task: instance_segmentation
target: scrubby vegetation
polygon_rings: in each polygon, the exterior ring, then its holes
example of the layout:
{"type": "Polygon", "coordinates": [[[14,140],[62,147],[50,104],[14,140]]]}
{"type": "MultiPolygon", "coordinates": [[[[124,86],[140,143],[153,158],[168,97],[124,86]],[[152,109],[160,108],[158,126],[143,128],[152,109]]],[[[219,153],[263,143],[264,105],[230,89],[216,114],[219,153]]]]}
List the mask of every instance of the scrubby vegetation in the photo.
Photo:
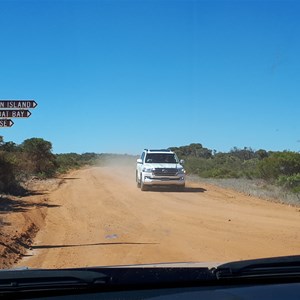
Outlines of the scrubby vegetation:
{"type": "Polygon", "coordinates": [[[41,138],[34,138],[28,139],[19,145],[12,142],[5,142],[1,136],[0,139],[0,192],[3,192],[16,194],[21,193],[23,189],[20,184],[21,183],[33,177],[42,178],[54,177],[61,169],[67,170],[69,166],[71,169],[77,165],[75,164],[65,166],[65,160],[59,160],[58,156],[52,153],[52,143],[41,138]]]}
{"type": "Polygon", "coordinates": [[[41,138],[31,138],[18,145],[13,142],[5,142],[3,138],[0,135],[0,192],[16,194],[24,193],[21,182],[22,183],[32,178],[43,179],[53,177],[66,172],[72,169],[76,169],[88,165],[105,165],[118,162],[118,164],[123,163],[134,165],[136,157],[131,155],[106,154],[88,153],[79,154],[75,153],[53,154],[52,151],[52,143],[41,138]]]}
{"type": "Polygon", "coordinates": [[[268,151],[261,149],[256,151],[251,148],[246,147],[242,149],[235,147],[227,153],[217,151],[208,149],[199,144],[190,144],[189,146],[177,147],[170,147],[177,153],[180,158],[185,160],[185,168],[189,174],[196,174],[203,178],[218,178],[216,179],[233,178],[264,179],[267,183],[279,185],[285,189],[296,193],[300,193],[300,153],[290,151],[276,152],[268,151]]]}
{"type": "MultiPolygon", "coordinates": [[[[234,147],[228,152],[219,152],[203,147],[199,142],[185,146],[177,147],[171,147],[170,149],[174,150],[180,158],[185,160],[185,168],[188,174],[192,174],[197,175],[203,178],[230,179],[238,178],[245,179],[261,179],[270,184],[276,185],[285,190],[300,194],[300,153],[291,151],[275,152],[263,150],[254,150],[248,147],[241,149],[234,147]]],[[[87,165],[100,165],[123,164],[135,166],[135,156],[129,155],[87,153],[79,154],[75,153],[57,154],[52,153],[52,143],[41,138],[31,138],[18,145],[13,142],[5,142],[0,135],[0,192],[7,192],[11,193],[20,191],[22,189],[20,183],[34,177],[42,179],[52,177],[72,169],[80,168],[87,165]]]]}

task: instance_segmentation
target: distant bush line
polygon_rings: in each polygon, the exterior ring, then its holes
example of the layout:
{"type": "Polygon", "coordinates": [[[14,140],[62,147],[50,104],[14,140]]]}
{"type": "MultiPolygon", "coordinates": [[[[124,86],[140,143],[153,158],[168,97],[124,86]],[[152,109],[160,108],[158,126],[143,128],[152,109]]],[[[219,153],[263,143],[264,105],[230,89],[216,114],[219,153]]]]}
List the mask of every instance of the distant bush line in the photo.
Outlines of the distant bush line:
{"type": "Polygon", "coordinates": [[[256,151],[248,147],[242,149],[235,147],[228,152],[218,152],[204,147],[199,144],[191,144],[187,146],[175,147],[170,147],[171,150],[175,151],[180,158],[185,160],[185,168],[189,174],[195,174],[204,178],[236,178],[259,179],[263,179],[272,184],[278,185],[289,191],[296,193],[300,193],[300,153],[289,151],[268,151],[261,149],[256,151]]]}
{"type": "Polygon", "coordinates": [[[124,157],[126,157],[132,161],[133,156],[113,154],[105,154],[87,153],[79,154],[75,153],[57,154],[52,153],[52,143],[41,138],[31,138],[18,145],[13,142],[5,142],[0,135],[0,193],[22,194],[24,191],[21,184],[32,178],[43,179],[54,177],[60,174],[68,172],[70,170],[80,168],[88,165],[105,164],[111,161],[117,161],[121,156],[124,161],[124,157]]]}
{"type": "MultiPolygon", "coordinates": [[[[179,158],[185,160],[184,166],[188,174],[194,174],[204,178],[234,178],[263,179],[272,184],[278,185],[284,189],[296,193],[300,193],[300,153],[289,151],[268,151],[261,149],[257,150],[247,147],[240,149],[236,147],[232,148],[229,152],[219,152],[204,147],[199,143],[194,143],[186,146],[176,147],[170,147],[170,149],[176,152],[179,158]]],[[[115,164],[113,165],[128,164],[134,167],[136,157],[131,155],[106,154],[88,153],[79,154],[75,153],[57,154],[52,153],[52,143],[41,138],[31,138],[18,145],[13,142],[5,142],[0,135],[0,192],[13,193],[17,193],[22,190],[21,183],[33,177],[42,179],[57,176],[58,174],[65,173],[72,169],[80,168],[84,166],[115,164]]]]}

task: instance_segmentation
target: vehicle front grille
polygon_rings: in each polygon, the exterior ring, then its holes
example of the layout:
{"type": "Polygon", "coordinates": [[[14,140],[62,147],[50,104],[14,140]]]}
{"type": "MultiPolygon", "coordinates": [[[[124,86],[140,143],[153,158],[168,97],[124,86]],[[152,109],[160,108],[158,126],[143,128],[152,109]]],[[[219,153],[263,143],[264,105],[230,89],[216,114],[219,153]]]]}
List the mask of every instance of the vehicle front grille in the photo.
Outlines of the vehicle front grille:
{"type": "Polygon", "coordinates": [[[157,176],[176,176],[177,174],[177,169],[175,168],[155,168],[155,170],[153,172],[154,175],[157,176]]]}

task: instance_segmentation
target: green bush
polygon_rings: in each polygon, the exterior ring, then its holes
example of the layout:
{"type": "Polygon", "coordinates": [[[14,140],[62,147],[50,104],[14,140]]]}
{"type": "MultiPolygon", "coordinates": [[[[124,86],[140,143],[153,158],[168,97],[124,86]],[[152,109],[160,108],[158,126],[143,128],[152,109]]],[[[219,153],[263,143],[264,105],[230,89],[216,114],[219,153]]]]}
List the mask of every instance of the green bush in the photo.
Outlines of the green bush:
{"type": "Polygon", "coordinates": [[[82,164],[81,159],[81,155],[74,153],[68,153],[66,154],[57,154],[56,156],[57,172],[60,173],[64,173],[71,169],[75,169],[80,167],[82,164]]]}
{"type": "Polygon", "coordinates": [[[260,176],[265,179],[270,180],[276,180],[282,175],[287,176],[291,176],[300,173],[300,153],[294,152],[284,151],[286,152],[277,152],[273,153],[268,157],[259,162],[258,167],[258,171],[260,176]]]}
{"type": "Polygon", "coordinates": [[[277,183],[287,189],[292,191],[296,193],[300,193],[300,173],[295,174],[290,176],[283,175],[280,175],[277,181],[277,183]]]}
{"type": "Polygon", "coordinates": [[[0,171],[1,169],[0,176],[0,192],[7,192],[11,191],[16,184],[16,181],[14,171],[13,164],[8,161],[4,152],[1,152],[0,155],[0,171]]]}
{"type": "Polygon", "coordinates": [[[238,173],[234,171],[227,168],[212,168],[214,169],[207,170],[197,174],[201,177],[208,178],[236,178],[240,177],[238,173]]]}
{"type": "Polygon", "coordinates": [[[25,168],[28,174],[36,175],[43,174],[43,176],[50,177],[54,175],[57,168],[57,165],[55,155],[52,154],[52,146],[51,142],[43,140],[42,138],[32,138],[24,141],[21,145],[21,149],[24,155],[26,162],[23,167],[25,168]]]}

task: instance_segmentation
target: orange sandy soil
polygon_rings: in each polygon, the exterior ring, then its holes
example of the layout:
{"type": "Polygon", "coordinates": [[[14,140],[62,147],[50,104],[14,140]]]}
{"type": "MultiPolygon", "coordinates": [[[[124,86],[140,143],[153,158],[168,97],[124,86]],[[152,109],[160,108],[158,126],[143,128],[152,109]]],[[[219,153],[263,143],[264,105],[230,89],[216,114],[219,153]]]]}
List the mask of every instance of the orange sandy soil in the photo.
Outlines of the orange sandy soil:
{"type": "Polygon", "coordinates": [[[40,228],[43,228],[45,216],[49,208],[53,207],[53,205],[49,203],[49,196],[50,192],[57,188],[64,181],[61,179],[51,179],[49,180],[35,180],[27,184],[28,191],[28,196],[24,197],[19,197],[4,195],[0,195],[0,269],[4,269],[12,267],[18,260],[26,256],[26,253],[30,247],[36,234],[40,228]]]}
{"type": "Polygon", "coordinates": [[[300,254],[300,212],[298,208],[267,201],[244,195],[235,191],[201,183],[188,183],[185,192],[165,189],[156,189],[144,192],[136,187],[134,168],[95,167],[74,171],[64,178],[61,185],[56,181],[41,183],[41,187],[35,187],[36,195],[6,201],[8,208],[6,212],[1,211],[5,223],[1,225],[0,246],[0,267],[5,268],[14,267],[53,268],[137,264],[144,263],[177,262],[222,262],[264,257],[300,254]]]}

